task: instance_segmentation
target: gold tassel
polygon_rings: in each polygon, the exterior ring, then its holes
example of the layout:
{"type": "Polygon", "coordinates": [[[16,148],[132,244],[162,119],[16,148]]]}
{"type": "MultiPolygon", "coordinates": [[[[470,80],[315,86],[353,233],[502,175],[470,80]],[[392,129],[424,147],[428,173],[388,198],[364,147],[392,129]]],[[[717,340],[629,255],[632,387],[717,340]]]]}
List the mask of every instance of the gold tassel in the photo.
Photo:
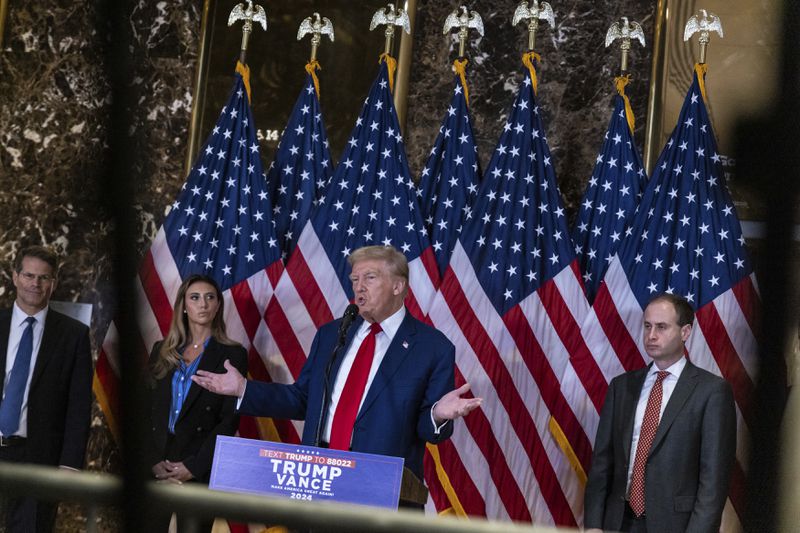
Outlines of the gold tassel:
{"type": "Polygon", "coordinates": [[[536,96],[538,89],[538,85],[535,68],[535,64],[541,62],[541,56],[533,51],[530,51],[523,54],[522,57],[523,64],[529,69],[533,86],[533,91],[536,96]]]}
{"type": "Polygon", "coordinates": [[[455,71],[459,76],[462,84],[464,88],[464,95],[468,107],[469,105],[469,92],[468,87],[465,76],[465,69],[468,62],[466,58],[462,60],[456,59],[453,64],[453,67],[455,71]]]}
{"type": "Polygon", "coordinates": [[[320,98],[319,80],[316,74],[316,70],[321,70],[321,66],[316,59],[311,61],[310,61],[305,65],[305,69],[312,77],[314,84],[316,92],[317,98],[320,98]]]}
{"type": "Polygon", "coordinates": [[[629,99],[625,93],[625,86],[630,82],[630,78],[629,74],[624,76],[615,77],[615,85],[618,92],[624,101],[627,120],[631,134],[634,134],[635,124],[635,119],[629,99]]]}
{"type": "Polygon", "coordinates": [[[394,74],[396,70],[397,65],[397,61],[393,57],[387,53],[382,53],[379,58],[379,64],[384,61],[386,62],[388,70],[390,88],[390,92],[394,93],[393,92],[394,74]]]}
{"type": "Polygon", "coordinates": [[[707,98],[705,84],[705,78],[708,69],[706,64],[696,63],[694,69],[697,74],[698,80],[699,85],[704,102],[707,104],[707,98]]]}
{"type": "Polygon", "coordinates": [[[250,75],[249,66],[245,65],[238,61],[237,63],[235,71],[241,75],[243,79],[248,98],[248,103],[251,103],[250,75]]]}

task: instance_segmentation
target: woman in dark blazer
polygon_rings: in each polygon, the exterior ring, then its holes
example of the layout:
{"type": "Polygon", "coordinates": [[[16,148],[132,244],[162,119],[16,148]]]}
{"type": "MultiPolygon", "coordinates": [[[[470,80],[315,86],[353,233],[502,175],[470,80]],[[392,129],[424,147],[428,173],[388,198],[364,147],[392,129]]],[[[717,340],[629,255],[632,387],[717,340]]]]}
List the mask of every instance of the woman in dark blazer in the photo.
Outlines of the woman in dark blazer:
{"type": "Polygon", "coordinates": [[[191,275],[184,280],[177,293],[169,331],[165,339],[155,344],[149,359],[150,413],[151,441],[147,447],[152,474],[158,481],[180,483],[192,480],[208,483],[217,435],[233,435],[237,429],[239,418],[235,411],[236,398],[214,394],[192,383],[191,376],[199,369],[226,373],[223,363],[227,360],[243,374],[247,372],[247,352],[242,346],[227,337],[224,321],[224,301],[218,285],[212,278],[201,275],[191,275]]]}

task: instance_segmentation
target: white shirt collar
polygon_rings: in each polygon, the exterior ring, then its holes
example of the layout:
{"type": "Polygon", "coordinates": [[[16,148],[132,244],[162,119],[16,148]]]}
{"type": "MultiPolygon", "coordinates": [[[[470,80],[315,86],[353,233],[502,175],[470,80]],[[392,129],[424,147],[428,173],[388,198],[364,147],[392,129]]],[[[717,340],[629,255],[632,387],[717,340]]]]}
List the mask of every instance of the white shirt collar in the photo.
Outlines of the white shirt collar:
{"type": "Polygon", "coordinates": [[[12,309],[12,325],[17,326],[21,326],[24,324],[26,317],[33,316],[36,320],[36,325],[40,327],[45,323],[46,317],[50,306],[47,306],[33,315],[29,315],[21,309],[15,300],[12,309]]]}
{"type": "MultiPolygon", "coordinates": [[[[393,339],[404,319],[406,314],[405,306],[401,306],[397,311],[379,323],[384,334],[386,334],[389,339],[393,339]]],[[[362,324],[359,333],[365,333],[370,326],[370,323],[365,320],[362,324]]]]}
{"type": "MultiPolygon", "coordinates": [[[[684,356],[677,361],[665,369],[672,376],[678,378],[681,374],[687,363],[687,358],[684,356]]],[[[648,373],[648,377],[655,374],[661,370],[659,369],[654,362],[650,367],[648,373]]]]}

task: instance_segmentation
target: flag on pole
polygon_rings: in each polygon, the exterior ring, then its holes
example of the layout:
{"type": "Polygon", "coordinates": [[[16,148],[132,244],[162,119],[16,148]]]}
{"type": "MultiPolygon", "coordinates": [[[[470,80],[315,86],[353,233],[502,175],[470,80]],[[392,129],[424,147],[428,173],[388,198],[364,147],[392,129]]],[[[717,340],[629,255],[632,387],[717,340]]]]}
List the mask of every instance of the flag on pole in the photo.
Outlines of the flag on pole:
{"type": "MultiPolygon", "coordinates": [[[[448,265],[453,246],[461,230],[462,222],[472,217],[471,206],[477,194],[479,170],[476,147],[468,108],[469,90],[466,81],[466,59],[457,59],[453,65],[455,73],[453,94],[427,162],[421,174],[417,191],[423,218],[430,237],[438,269],[437,276],[441,277],[448,265]]],[[[451,510],[458,515],[465,515],[468,509],[473,514],[484,514],[472,482],[452,443],[446,441],[437,445],[428,445],[424,463],[426,480],[430,489],[431,507],[440,513],[451,510]]],[[[460,386],[464,377],[457,375],[456,381],[460,386]]]]}
{"type": "Polygon", "coordinates": [[[310,62],[306,67],[308,74],[281,137],[278,149],[268,171],[267,178],[273,206],[273,219],[276,234],[284,262],[288,259],[309,216],[317,195],[327,184],[332,173],[333,165],[330,157],[327,137],[319,101],[318,84],[314,71],[318,64],[310,62]]]}
{"type": "Polygon", "coordinates": [[[535,93],[534,52],[523,55],[527,71],[480,187],[473,213],[458,239],[429,317],[456,344],[458,372],[471,384],[476,395],[485,399],[482,407],[465,418],[465,424],[457,426],[451,439],[477,490],[476,510],[491,518],[576,526],[581,518],[582,485],[574,467],[589,462],[591,451],[589,440],[562,394],[559,382],[568,365],[571,339],[579,337],[579,325],[588,309],[581,282],[535,93]],[[572,450],[573,458],[564,453],[564,443],[572,450]]]}
{"type": "Polygon", "coordinates": [[[410,291],[406,302],[410,311],[418,318],[424,317],[438,285],[435,261],[417,205],[414,183],[410,175],[391,93],[388,65],[395,60],[385,55],[378,76],[373,84],[331,180],[301,233],[296,247],[276,288],[276,297],[267,309],[267,318],[278,356],[271,359],[287,368],[281,382],[292,382],[299,374],[308,354],[317,329],[342,313],[352,297],[347,257],[353,250],[366,245],[391,245],[402,251],[410,262],[410,291]]]}
{"type": "Polygon", "coordinates": [[[646,179],[642,162],[633,137],[633,116],[623,88],[627,83],[628,77],[617,77],[616,83],[619,93],[615,98],[614,108],[601,150],[596,159],[596,163],[586,189],[572,236],[589,302],[592,302],[609,263],[623,242],[627,225],[639,201],[646,179]]]}
{"type": "MultiPolygon", "coordinates": [[[[174,298],[181,281],[188,275],[198,273],[209,275],[220,285],[226,302],[225,319],[229,336],[249,349],[249,368],[263,367],[261,355],[264,348],[258,341],[258,332],[265,330],[260,311],[270,299],[273,287],[283,269],[270,217],[271,207],[261,162],[250,104],[249,69],[238,63],[232,91],[185,182],[143,259],[135,282],[138,295],[138,319],[141,336],[138,348],[144,362],[151,346],[168,332],[174,298]]],[[[94,390],[112,429],[117,432],[117,390],[118,370],[116,329],[112,321],[103,343],[95,372],[94,390]]]]}
{"type": "MultiPolygon", "coordinates": [[[[642,340],[642,310],[652,297],[663,292],[685,296],[696,309],[696,323],[687,345],[688,357],[697,365],[725,378],[733,387],[738,419],[737,460],[733,473],[730,497],[723,518],[723,531],[738,529],[738,518],[744,510],[744,448],[754,416],[751,401],[757,368],[756,313],[759,301],[755,279],[734,205],[725,184],[721,160],[707,112],[704,84],[705,66],[697,65],[676,126],[659,158],[632,223],[626,233],[626,242],[609,267],[583,329],[583,335],[595,361],[600,365],[608,381],[621,372],[639,368],[646,364],[642,340]]],[[[597,389],[593,401],[602,403],[603,389],[597,389]]]]}
{"type": "Polygon", "coordinates": [[[468,89],[465,77],[466,59],[453,62],[456,73],[452,98],[425,167],[420,176],[418,194],[423,217],[430,236],[440,275],[444,274],[454,244],[461,230],[462,222],[472,217],[471,208],[477,194],[479,171],[477,153],[468,106],[468,89]]]}

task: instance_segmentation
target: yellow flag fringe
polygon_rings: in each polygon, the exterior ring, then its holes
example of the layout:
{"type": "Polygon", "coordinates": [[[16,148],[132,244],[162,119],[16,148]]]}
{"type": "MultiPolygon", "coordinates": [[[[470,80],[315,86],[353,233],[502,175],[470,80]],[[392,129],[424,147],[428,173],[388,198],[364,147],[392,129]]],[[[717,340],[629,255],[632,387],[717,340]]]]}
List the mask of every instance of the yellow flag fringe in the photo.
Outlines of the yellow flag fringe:
{"type": "Polygon", "coordinates": [[[522,61],[524,65],[528,68],[530,73],[532,82],[534,94],[536,95],[538,90],[538,83],[535,68],[536,63],[541,63],[541,56],[533,51],[529,51],[522,55],[522,61]]]}
{"type": "Polygon", "coordinates": [[[468,87],[465,76],[466,72],[465,69],[468,62],[466,58],[462,60],[456,59],[453,64],[453,67],[455,71],[459,76],[464,89],[465,100],[468,107],[469,105],[469,92],[468,87]]]}
{"type": "Polygon", "coordinates": [[[390,90],[393,94],[394,73],[396,72],[397,62],[392,56],[387,53],[382,53],[379,58],[379,64],[385,61],[387,65],[389,78],[390,90]]]}
{"type": "Polygon", "coordinates": [[[549,429],[551,434],[559,446],[575,472],[582,486],[585,486],[587,481],[587,476],[579,460],[562,429],[554,417],[551,416],[549,420],[549,429]]]}
{"type": "Polygon", "coordinates": [[[451,505],[451,507],[440,512],[439,515],[453,515],[463,517],[467,516],[465,511],[450,480],[441,463],[441,458],[437,446],[427,442],[426,447],[430,455],[434,462],[437,476],[451,505]]]}
{"type": "Polygon", "coordinates": [[[625,86],[630,82],[630,78],[629,74],[624,76],[615,77],[615,83],[616,89],[624,101],[626,114],[629,127],[631,134],[634,134],[635,124],[635,119],[629,99],[625,93],[625,86]]]}
{"type": "Polygon", "coordinates": [[[237,63],[235,71],[241,75],[244,83],[248,98],[248,102],[252,105],[251,95],[250,80],[250,71],[249,66],[245,65],[238,61],[237,63]]]}
{"type": "Polygon", "coordinates": [[[699,85],[703,99],[706,104],[708,103],[705,85],[705,78],[708,69],[707,64],[703,63],[696,63],[694,69],[697,74],[698,78],[699,85]]]}
{"type": "Polygon", "coordinates": [[[321,66],[315,58],[314,60],[310,61],[305,65],[305,69],[312,77],[316,92],[317,98],[320,98],[319,80],[316,74],[316,70],[321,70],[321,66]]]}

